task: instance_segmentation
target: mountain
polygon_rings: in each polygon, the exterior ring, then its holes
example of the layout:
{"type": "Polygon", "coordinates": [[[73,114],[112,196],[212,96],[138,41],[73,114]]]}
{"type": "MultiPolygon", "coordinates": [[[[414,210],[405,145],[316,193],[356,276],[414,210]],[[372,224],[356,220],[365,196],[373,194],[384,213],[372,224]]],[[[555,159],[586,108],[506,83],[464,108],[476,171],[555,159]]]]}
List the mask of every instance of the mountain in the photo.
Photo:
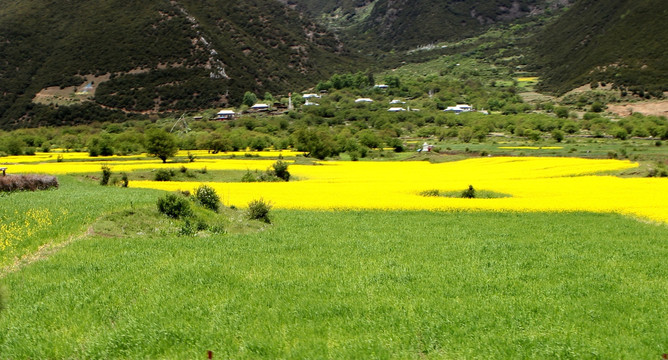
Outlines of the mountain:
{"type": "Polygon", "coordinates": [[[668,27],[665,22],[668,17],[668,3],[664,0],[580,0],[564,14],[535,37],[534,42],[536,70],[542,74],[541,90],[561,94],[581,85],[591,83],[597,86],[599,82],[611,83],[625,91],[629,90],[641,96],[662,96],[662,91],[668,91],[668,52],[665,47],[668,42],[668,27]]]}
{"type": "Polygon", "coordinates": [[[347,40],[364,48],[385,50],[404,49],[441,41],[457,40],[479,34],[493,24],[508,23],[521,18],[538,15],[569,5],[574,0],[286,0],[289,4],[319,18],[332,27],[339,30],[343,27],[347,40]]]}
{"type": "Polygon", "coordinates": [[[12,0],[4,2],[0,12],[0,127],[35,126],[48,123],[85,122],[101,116],[122,117],[123,112],[148,112],[193,109],[239,103],[245,91],[252,91],[263,97],[265,92],[282,93],[310,85],[342,69],[349,69],[351,62],[341,42],[332,34],[306,17],[275,0],[148,0],[140,1],[100,0],[92,2],[80,0],[12,0]]]}

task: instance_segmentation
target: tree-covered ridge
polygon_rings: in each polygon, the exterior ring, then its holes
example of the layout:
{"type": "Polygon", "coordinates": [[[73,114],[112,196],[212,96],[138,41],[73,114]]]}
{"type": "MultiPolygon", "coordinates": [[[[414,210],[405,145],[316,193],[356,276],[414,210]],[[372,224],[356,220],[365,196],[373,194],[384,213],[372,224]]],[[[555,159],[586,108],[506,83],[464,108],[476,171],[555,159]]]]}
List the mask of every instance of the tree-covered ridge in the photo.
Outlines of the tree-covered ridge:
{"type": "Polygon", "coordinates": [[[570,1],[536,0],[483,0],[473,1],[451,0],[447,1],[441,0],[377,0],[374,4],[373,10],[360,26],[358,31],[366,36],[374,43],[369,46],[385,50],[395,48],[404,49],[436,42],[459,39],[480,34],[491,25],[510,21],[547,12],[570,3],[570,1]]]}
{"type": "Polygon", "coordinates": [[[621,88],[622,92],[633,92],[638,95],[660,97],[663,91],[668,91],[668,53],[665,48],[668,43],[668,28],[665,21],[668,16],[668,3],[662,0],[613,0],[609,1],[581,0],[550,26],[536,36],[534,40],[536,52],[535,62],[539,71],[543,73],[542,89],[560,94],[584,84],[591,83],[595,86],[600,82],[612,83],[621,88]]]}
{"type": "Polygon", "coordinates": [[[240,101],[243,92],[249,89],[260,92],[281,90],[294,86],[304,86],[309,81],[303,75],[325,76],[347,63],[341,60],[342,45],[323,29],[278,2],[269,0],[239,1],[162,1],[126,2],[111,0],[94,2],[31,0],[6,4],[0,10],[0,124],[4,127],[40,125],[31,115],[44,112],[43,105],[31,104],[36,92],[50,86],[81,86],[87,74],[111,74],[113,79],[97,93],[99,103],[108,107],[132,111],[183,109],[193,109],[240,101]]]}

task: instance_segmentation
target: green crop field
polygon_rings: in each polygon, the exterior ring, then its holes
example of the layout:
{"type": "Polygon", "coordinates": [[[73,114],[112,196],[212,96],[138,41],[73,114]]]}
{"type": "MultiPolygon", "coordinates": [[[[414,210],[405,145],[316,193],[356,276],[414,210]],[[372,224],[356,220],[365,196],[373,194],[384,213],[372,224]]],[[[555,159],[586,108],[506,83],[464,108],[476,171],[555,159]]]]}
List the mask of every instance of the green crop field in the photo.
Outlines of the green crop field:
{"type": "Polygon", "coordinates": [[[176,233],[135,231],[99,232],[95,229],[131,228],[132,221],[150,221],[139,214],[154,212],[155,202],[162,192],[103,187],[63,175],[60,190],[6,195],[0,199],[13,205],[0,208],[3,224],[17,220],[19,213],[37,208],[50,210],[52,223],[2,253],[0,284],[7,295],[6,306],[0,313],[0,358],[206,358],[208,350],[217,358],[590,358],[658,358],[668,350],[668,232],[665,225],[647,224],[620,215],[581,213],[399,212],[371,211],[272,211],[273,225],[205,237],[180,236],[176,233]],[[67,245],[47,251],[36,250],[48,242],[67,245]],[[20,262],[16,257],[38,253],[20,262]]]}

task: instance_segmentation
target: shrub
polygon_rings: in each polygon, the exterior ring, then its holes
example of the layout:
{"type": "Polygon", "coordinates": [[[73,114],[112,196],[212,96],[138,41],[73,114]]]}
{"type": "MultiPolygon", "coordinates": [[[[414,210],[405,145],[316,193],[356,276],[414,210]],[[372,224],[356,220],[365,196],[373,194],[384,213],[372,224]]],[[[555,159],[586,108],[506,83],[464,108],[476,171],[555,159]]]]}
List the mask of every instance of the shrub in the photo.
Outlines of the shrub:
{"type": "Polygon", "coordinates": [[[185,174],[188,170],[185,166],[181,166],[179,170],[181,173],[185,174]]]}
{"type": "Polygon", "coordinates": [[[102,177],[100,181],[100,184],[104,186],[108,185],[112,173],[110,167],[104,165],[101,167],[102,173],[102,177]]]}
{"type": "Polygon", "coordinates": [[[195,199],[204,207],[217,212],[220,206],[220,199],[215,190],[211,186],[205,185],[201,185],[195,189],[195,199]]]}
{"type": "Polygon", "coordinates": [[[129,181],[127,173],[122,173],[121,176],[121,182],[122,180],[121,186],[127,188],[129,183],[129,181]]]}
{"type": "Polygon", "coordinates": [[[196,156],[190,152],[187,153],[188,161],[192,163],[193,162],[195,162],[196,158],[196,156]]]}
{"type": "Polygon", "coordinates": [[[176,219],[189,216],[192,214],[192,210],[190,207],[190,202],[186,198],[175,193],[170,193],[158,199],[157,203],[158,211],[163,214],[176,219]]]}
{"type": "Polygon", "coordinates": [[[268,174],[273,175],[285,181],[289,181],[291,175],[290,174],[288,170],[289,165],[287,162],[281,161],[279,160],[272,165],[273,170],[268,170],[268,174]]]}
{"type": "Polygon", "coordinates": [[[426,190],[419,193],[419,195],[429,197],[436,197],[440,196],[440,191],[437,189],[428,189],[430,190],[426,190]]]}
{"type": "Polygon", "coordinates": [[[468,189],[464,190],[461,195],[462,198],[475,198],[476,194],[474,193],[476,192],[472,185],[469,185],[468,189]]]}
{"type": "Polygon", "coordinates": [[[261,197],[259,200],[253,200],[249,202],[248,213],[248,218],[252,220],[257,220],[264,221],[266,224],[271,222],[268,216],[270,210],[272,206],[269,202],[265,202],[261,197]]]}
{"type": "Polygon", "coordinates": [[[155,181],[170,181],[173,175],[172,171],[171,171],[167,169],[160,169],[156,171],[154,178],[155,181]]]}
{"type": "Polygon", "coordinates": [[[4,192],[23,191],[28,191],[45,190],[51,188],[58,188],[59,184],[56,177],[47,175],[10,175],[6,176],[0,176],[0,191],[4,192]]]}

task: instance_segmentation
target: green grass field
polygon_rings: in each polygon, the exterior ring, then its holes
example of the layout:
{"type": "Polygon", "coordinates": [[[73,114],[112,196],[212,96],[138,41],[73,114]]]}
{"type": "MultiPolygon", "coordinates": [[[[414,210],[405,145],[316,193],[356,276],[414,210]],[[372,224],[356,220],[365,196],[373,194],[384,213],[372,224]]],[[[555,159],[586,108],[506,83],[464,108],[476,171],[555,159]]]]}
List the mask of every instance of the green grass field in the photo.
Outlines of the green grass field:
{"type": "Polygon", "coordinates": [[[76,240],[0,276],[0,283],[9,293],[5,310],[0,313],[0,358],[204,358],[209,350],[218,358],[658,358],[668,350],[668,228],[612,214],[568,213],[542,213],[327,211],[272,211],[274,224],[261,231],[192,237],[167,233],[83,235],[88,227],[103,228],[114,211],[151,206],[161,192],[103,187],[62,176],[60,190],[37,193],[18,193],[1,198],[13,204],[0,210],[4,221],[12,220],[13,209],[50,208],[53,214],[68,208],[69,212],[16,249],[12,256],[2,253],[3,270],[20,254],[34,253],[43,242],[76,240]]]}

